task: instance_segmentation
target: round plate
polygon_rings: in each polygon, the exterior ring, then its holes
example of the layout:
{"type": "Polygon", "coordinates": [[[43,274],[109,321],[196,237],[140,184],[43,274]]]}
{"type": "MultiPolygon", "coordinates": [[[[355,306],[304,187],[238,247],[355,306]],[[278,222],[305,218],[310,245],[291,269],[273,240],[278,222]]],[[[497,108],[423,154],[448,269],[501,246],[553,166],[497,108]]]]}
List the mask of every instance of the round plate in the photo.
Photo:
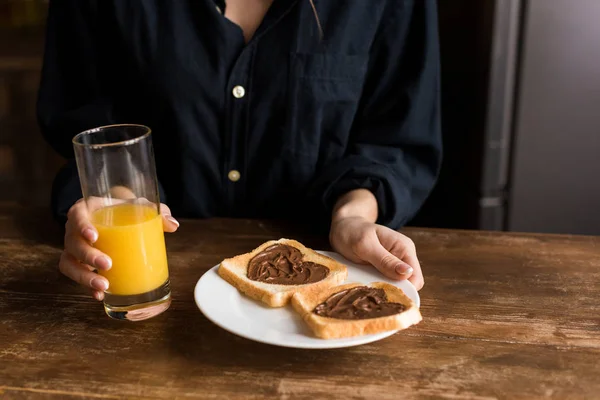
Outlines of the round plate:
{"type": "MultiPolygon", "coordinates": [[[[293,309],[291,305],[280,308],[271,308],[259,302],[253,300],[240,293],[236,288],[225,281],[217,274],[218,264],[204,274],[196,284],[194,295],[197,306],[206,317],[220,327],[236,335],[259,342],[286,347],[311,349],[337,348],[354,346],[368,343],[383,339],[392,335],[398,331],[390,331],[377,334],[338,339],[322,339],[315,337],[310,329],[293,309]]],[[[366,284],[378,281],[388,282],[397,286],[419,306],[420,300],[418,293],[412,284],[407,281],[394,281],[386,278],[373,267],[359,265],[352,263],[336,253],[320,251],[318,252],[330,257],[348,266],[348,274],[347,283],[354,282],[366,284]]]]}

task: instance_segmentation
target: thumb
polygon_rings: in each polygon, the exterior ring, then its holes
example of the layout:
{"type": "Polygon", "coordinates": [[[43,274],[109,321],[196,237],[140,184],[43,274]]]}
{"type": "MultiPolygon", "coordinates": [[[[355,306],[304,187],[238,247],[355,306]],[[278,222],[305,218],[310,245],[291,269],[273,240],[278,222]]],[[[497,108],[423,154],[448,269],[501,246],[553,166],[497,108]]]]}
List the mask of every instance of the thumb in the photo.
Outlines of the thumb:
{"type": "Polygon", "coordinates": [[[376,268],[384,275],[391,279],[407,279],[413,274],[413,268],[408,264],[398,258],[391,253],[377,241],[374,244],[366,253],[361,255],[363,259],[371,264],[376,268]]]}

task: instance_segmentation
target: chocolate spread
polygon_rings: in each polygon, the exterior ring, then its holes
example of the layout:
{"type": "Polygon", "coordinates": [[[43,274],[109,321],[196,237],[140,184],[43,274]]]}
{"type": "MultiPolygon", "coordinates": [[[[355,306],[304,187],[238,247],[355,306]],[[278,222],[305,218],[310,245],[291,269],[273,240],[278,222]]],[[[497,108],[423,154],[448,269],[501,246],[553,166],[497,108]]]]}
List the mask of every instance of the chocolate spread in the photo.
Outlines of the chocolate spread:
{"type": "Polygon", "coordinates": [[[314,313],[320,316],[332,318],[353,320],[374,318],[398,314],[404,311],[405,307],[404,304],[388,302],[384,289],[363,286],[359,286],[338,292],[332,295],[314,309],[314,313]]]}
{"type": "Polygon", "coordinates": [[[303,254],[296,248],[288,245],[276,244],[265,249],[250,260],[248,266],[247,275],[249,279],[272,284],[291,285],[298,285],[318,282],[326,278],[329,273],[329,269],[321,264],[303,261],[303,254]]]}

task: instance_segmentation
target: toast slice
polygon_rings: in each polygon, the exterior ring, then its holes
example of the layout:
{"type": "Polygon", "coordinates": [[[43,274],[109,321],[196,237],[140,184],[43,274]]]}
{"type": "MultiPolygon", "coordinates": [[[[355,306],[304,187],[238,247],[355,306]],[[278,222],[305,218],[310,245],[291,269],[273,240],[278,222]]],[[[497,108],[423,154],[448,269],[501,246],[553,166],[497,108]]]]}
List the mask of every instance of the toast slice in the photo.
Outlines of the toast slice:
{"type": "Polygon", "coordinates": [[[218,269],[218,274],[225,280],[249,297],[262,302],[271,307],[281,307],[287,305],[294,293],[303,293],[307,295],[325,290],[330,287],[341,283],[347,278],[347,270],[346,266],[328,257],[311,250],[295,240],[281,239],[267,242],[248,253],[223,260],[218,269]],[[275,245],[284,245],[293,247],[301,252],[302,262],[320,264],[328,269],[327,275],[317,282],[304,284],[281,284],[269,283],[255,280],[248,278],[248,269],[250,261],[265,250],[275,245]]]}
{"type": "Polygon", "coordinates": [[[296,293],[292,299],[292,305],[311,329],[316,336],[325,339],[330,339],[357,336],[378,333],[386,331],[405,329],[420,322],[422,317],[419,310],[412,300],[405,295],[402,290],[395,286],[384,282],[376,282],[369,285],[351,283],[329,288],[320,292],[302,293],[296,293]],[[321,314],[329,312],[323,306],[328,299],[328,304],[338,304],[337,310],[345,309],[346,317],[350,314],[355,315],[355,309],[350,309],[357,303],[356,298],[352,299],[349,291],[354,288],[369,288],[382,289],[387,299],[386,303],[400,303],[402,307],[390,305],[390,309],[394,307],[403,308],[402,312],[379,317],[368,317],[364,319],[343,319],[317,315],[315,311],[318,307],[321,314]],[[337,294],[337,297],[330,297],[337,294]]]}

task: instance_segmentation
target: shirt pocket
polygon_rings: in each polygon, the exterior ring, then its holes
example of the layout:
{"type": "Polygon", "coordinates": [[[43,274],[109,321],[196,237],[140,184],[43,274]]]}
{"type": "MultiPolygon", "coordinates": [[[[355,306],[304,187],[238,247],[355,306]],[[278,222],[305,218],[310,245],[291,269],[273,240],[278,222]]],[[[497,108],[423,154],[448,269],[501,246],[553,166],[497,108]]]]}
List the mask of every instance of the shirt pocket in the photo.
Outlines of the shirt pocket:
{"type": "Polygon", "coordinates": [[[317,160],[320,155],[328,155],[324,158],[340,156],[344,153],[361,94],[366,71],[367,56],[317,53],[291,53],[290,58],[289,91],[288,111],[284,143],[284,147],[289,153],[306,158],[317,160]]]}

